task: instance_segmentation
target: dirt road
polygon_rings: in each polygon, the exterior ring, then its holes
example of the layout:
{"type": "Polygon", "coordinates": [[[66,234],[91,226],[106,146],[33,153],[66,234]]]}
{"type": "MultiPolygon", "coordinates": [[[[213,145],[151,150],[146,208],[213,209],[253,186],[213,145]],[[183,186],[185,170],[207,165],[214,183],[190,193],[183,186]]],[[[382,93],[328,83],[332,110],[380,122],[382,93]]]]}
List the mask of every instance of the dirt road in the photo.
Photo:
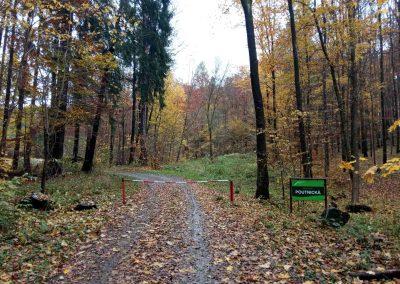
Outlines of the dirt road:
{"type": "MultiPolygon", "coordinates": [[[[64,275],[56,278],[53,282],[80,283],[135,283],[145,281],[157,281],[165,283],[214,283],[211,267],[211,261],[205,228],[204,214],[190,185],[166,185],[148,184],[133,198],[128,198],[125,215],[120,216],[102,232],[100,240],[83,248],[78,257],[64,275]]],[[[166,181],[178,181],[179,178],[139,173],[123,175],[133,179],[159,180],[166,181]]]]}

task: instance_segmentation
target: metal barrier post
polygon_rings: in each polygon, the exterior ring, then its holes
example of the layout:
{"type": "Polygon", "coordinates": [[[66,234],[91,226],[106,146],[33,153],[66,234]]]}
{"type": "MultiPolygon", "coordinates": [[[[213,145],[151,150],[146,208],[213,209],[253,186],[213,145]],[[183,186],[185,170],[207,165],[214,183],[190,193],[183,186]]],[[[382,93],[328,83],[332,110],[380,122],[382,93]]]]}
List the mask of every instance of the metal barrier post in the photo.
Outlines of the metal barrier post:
{"type": "Polygon", "coordinates": [[[234,203],[234,185],[233,181],[230,181],[230,199],[232,206],[234,203]]]}
{"type": "Polygon", "coordinates": [[[122,178],[121,191],[122,201],[123,205],[126,205],[126,193],[125,180],[126,179],[122,178]]]}

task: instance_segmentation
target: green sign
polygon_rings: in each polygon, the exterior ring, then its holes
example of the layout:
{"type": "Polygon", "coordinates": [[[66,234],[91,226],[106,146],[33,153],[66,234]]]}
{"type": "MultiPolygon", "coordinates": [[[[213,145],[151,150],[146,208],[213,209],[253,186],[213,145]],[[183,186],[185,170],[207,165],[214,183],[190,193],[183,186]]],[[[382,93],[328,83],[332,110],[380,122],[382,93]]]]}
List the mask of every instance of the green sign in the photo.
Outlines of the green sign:
{"type": "Polygon", "coordinates": [[[294,201],[325,201],[325,180],[321,179],[292,179],[291,182],[292,197],[294,201]]]}
{"type": "Polygon", "coordinates": [[[292,212],[292,201],[312,201],[325,202],[325,207],[327,207],[327,198],[326,179],[312,179],[292,178],[290,181],[290,208],[292,212]]]}

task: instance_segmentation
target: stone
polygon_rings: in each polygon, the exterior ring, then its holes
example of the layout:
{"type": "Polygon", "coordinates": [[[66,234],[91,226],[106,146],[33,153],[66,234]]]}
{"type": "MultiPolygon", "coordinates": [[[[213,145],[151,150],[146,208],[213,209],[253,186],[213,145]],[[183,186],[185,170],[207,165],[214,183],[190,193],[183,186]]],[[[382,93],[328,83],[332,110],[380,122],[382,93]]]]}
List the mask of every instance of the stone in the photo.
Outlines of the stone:
{"type": "Polygon", "coordinates": [[[350,204],[346,206],[346,211],[352,213],[357,213],[372,212],[372,208],[371,207],[367,205],[357,204],[350,204]]]}
{"type": "Polygon", "coordinates": [[[41,193],[34,193],[36,192],[32,193],[28,196],[22,199],[19,203],[20,205],[29,206],[30,206],[35,209],[42,210],[52,210],[52,208],[49,196],[45,194],[41,193]]]}
{"type": "Polygon", "coordinates": [[[76,211],[83,211],[88,210],[97,209],[97,206],[95,202],[93,201],[83,201],[76,205],[74,209],[76,211]]]}
{"type": "Polygon", "coordinates": [[[350,214],[342,211],[337,208],[328,208],[328,209],[324,211],[321,215],[321,217],[325,223],[332,227],[336,227],[335,228],[343,226],[348,222],[350,218],[350,214]]]}

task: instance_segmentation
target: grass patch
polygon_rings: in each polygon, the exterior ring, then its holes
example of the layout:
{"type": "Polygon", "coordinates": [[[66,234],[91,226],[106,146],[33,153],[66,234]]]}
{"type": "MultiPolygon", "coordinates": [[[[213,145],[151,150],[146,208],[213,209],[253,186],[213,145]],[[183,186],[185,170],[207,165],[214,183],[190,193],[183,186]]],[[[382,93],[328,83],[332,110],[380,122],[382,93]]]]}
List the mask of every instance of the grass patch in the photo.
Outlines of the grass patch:
{"type": "MultiPolygon", "coordinates": [[[[244,193],[250,195],[254,195],[256,187],[257,171],[256,158],[255,154],[251,153],[249,154],[230,154],[217,157],[212,161],[208,158],[203,158],[195,160],[189,160],[181,163],[163,166],[161,170],[156,172],[164,174],[185,177],[187,179],[200,180],[226,179],[235,181],[236,193],[244,193]]],[[[270,186],[272,195],[280,196],[280,185],[277,184],[274,171],[270,169],[270,186]]]]}
{"type": "MultiPolygon", "coordinates": [[[[38,283],[43,282],[50,273],[54,272],[56,267],[69,259],[79,245],[89,239],[97,239],[101,228],[109,219],[108,214],[113,208],[115,204],[119,204],[121,199],[120,186],[120,178],[100,171],[89,174],[84,174],[71,170],[65,176],[49,180],[47,184],[47,193],[53,202],[54,210],[46,212],[21,207],[17,205],[20,198],[34,191],[39,191],[39,183],[33,183],[27,184],[21,179],[10,182],[3,182],[0,189],[0,282],[15,279],[23,282],[38,283]],[[80,200],[95,200],[99,209],[95,210],[78,212],[72,209],[80,200]]],[[[128,195],[133,193],[138,187],[130,183],[127,187],[128,195]]]]}

